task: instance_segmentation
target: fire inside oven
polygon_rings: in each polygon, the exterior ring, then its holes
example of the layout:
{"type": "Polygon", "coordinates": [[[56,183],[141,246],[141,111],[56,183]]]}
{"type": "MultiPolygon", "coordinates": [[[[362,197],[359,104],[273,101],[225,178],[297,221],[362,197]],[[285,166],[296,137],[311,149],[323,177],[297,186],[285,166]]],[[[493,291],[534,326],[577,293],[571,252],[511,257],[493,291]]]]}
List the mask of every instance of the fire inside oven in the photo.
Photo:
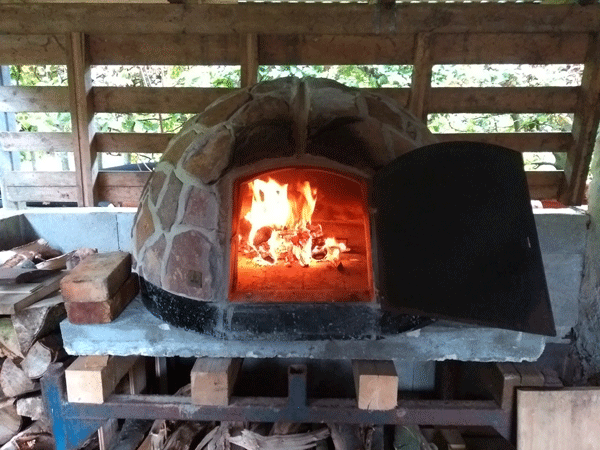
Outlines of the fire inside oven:
{"type": "Polygon", "coordinates": [[[372,301],[374,296],[372,274],[369,215],[366,206],[366,182],[349,175],[322,168],[289,167],[261,173],[236,181],[234,188],[233,218],[232,229],[230,299],[234,301],[263,302],[343,302],[372,301]]]}

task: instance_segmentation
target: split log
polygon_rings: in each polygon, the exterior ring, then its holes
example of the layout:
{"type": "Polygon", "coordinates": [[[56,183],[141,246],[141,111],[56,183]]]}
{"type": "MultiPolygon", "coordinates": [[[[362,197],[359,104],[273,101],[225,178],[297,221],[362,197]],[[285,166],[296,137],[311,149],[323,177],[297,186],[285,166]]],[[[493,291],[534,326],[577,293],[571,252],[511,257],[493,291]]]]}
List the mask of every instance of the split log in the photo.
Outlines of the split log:
{"type": "Polygon", "coordinates": [[[61,291],[65,300],[71,302],[102,302],[112,297],[128,278],[131,272],[131,254],[124,252],[109,252],[90,255],[72,270],[61,282],[61,291]]]}
{"type": "Polygon", "coordinates": [[[21,428],[22,420],[21,416],[17,413],[16,408],[12,403],[0,409],[0,445],[4,444],[10,440],[19,430],[21,428]]]}
{"type": "Polygon", "coordinates": [[[54,446],[54,441],[51,434],[45,429],[43,425],[38,422],[36,422],[23,431],[15,435],[2,446],[0,450],[20,450],[34,448],[37,450],[53,450],[54,446]]]}
{"type": "Polygon", "coordinates": [[[136,450],[140,445],[146,436],[152,424],[152,420],[130,420],[125,421],[119,434],[116,442],[112,450],[136,450]]]}
{"type": "Polygon", "coordinates": [[[207,434],[198,445],[195,450],[226,450],[233,449],[233,446],[230,442],[229,425],[221,425],[216,427],[207,434]]]}
{"type": "Polygon", "coordinates": [[[82,248],[75,250],[72,256],[68,259],[66,263],[66,269],[71,270],[74,268],[82,261],[89,256],[93,254],[98,253],[98,249],[86,248],[82,248]]]}
{"type": "Polygon", "coordinates": [[[21,352],[25,355],[38,339],[49,334],[57,329],[60,323],[66,316],[63,298],[58,294],[42,300],[14,314],[11,318],[17,337],[21,352]]]}
{"type": "Polygon", "coordinates": [[[11,359],[20,359],[24,357],[23,353],[19,344],[18,338],[11,319],[10,317],[0,318],[0,356],[2,356],[11,359]]]}
{"type": "Polygon", "coordinates": [[[37,379],[41,378],[51,364],[68,357],[64,349],[61,336],[57,333],[45,337],[36,342],[31,348],[21,363],[21,367],[30,379],[37,379]]]}
{"type": "Polygon", "coordinates": [[[9,397],[17,397],[27,393],[33,392],[40,389],[39,383],[30,380],[24,372],[10,359],[6,359],[2,365],[0,372],[0,387],[5,395],[9,397]]]}
{"type": "Polygon", "coordinates": [[[240,436],[232,437],[229,439],[231,443],[238,445],[248,450],[278,450],[282,449],[291,450],[302,450],[315,447],[316,443],[326,439],[330,436],[330,431],[326,427],[320,430],[306,433],[290,435],[283,435],[263,436],[248,430],[243,430],[240,436]]]}
{"type": "Polygon", "coordinates": [[[335,450],[364,450],[365,446],[362,437],[361,438],[360,426],[351,424],[328,424],[335,450]]]}
{"type": "Polygon", "coordinates": [[[67,268],[67,261],[72,258],[76,251],[73,251],[68,253],[46,260],[36,264],[36,269],[51,270],[62,270],[67,268]]]}
{"type": "Polygon", "coordinates": [[[50,247],[47,241],[43,239],[39,239],[19,247],[9,250],[15,254],[3,263],[1,267],[5,267],[8,268],[13,267],[25,260],[34,261],[38,260],[38,261],[50,259],[61,255],[62,252],[59,251],[50,247]]]}
{"type": "Polygon", "coordinates": [[[196,422],[183,422],[171,435],[165,443],[163,450],[190,450],[190,447],[195,440],[195,437],[203,431],[206,426],[206,423],[196,422]]]}
{"type": "Polygon", "coordinates": [[[21,398],[16,401],[16,410],[19,415],[22,416],[31,418],[33,421],[42,420],[48,421],[48,417],[46,415],[41,395],[37,395],[37,396],[21,398]]]}

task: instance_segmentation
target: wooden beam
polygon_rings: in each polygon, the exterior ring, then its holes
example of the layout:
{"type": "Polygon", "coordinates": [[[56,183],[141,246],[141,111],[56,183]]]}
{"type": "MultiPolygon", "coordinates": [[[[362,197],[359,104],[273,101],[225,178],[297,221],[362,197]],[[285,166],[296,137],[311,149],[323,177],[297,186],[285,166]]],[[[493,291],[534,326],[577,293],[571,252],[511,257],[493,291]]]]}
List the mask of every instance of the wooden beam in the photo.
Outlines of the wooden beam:
{"type": "Polygon", "coordinates": [[[269,65],[298,64],[330,65],[367,64],[413,64],[414,34],[401,34],[392,36],[372,35],[361,36],[353,35],[265,35],[261,34],[258,48],[260,64],[269,65]]]}
{"type": "Polygon", "coordinates": [[[0,65],[50,64],[66,64],[65,39],[63,34],[37,35],[4,35],[0,37],[0,65]]]}
{"type": "Polygon", "coordinates": [[[90,403],[101,404],[113,391],[119,382],[130,370],[139,358],[139,356],[129,356],[125,357],[115,356],[83,356],[77,358],[65,371],[67,397],[69,402],[80,403],[90,403]]]}
{"type": "Polygon", "coordinates": [[[240,36],[241,44],[240,42],[241,56],[241,87],[244,88],[256,84],[258,75],[259,56],[258,51],[258,35],[254,33],[248,33],[248,34],[240,36]]]}
{"type": "MultiPolygon", "coordinates": [[[[434,34],[432,41],[432,58],[436,64],[582,64],[585,60],[589,37],[588,33],[559,33],[555,34],[543,33],[454,33],[434,34]]],[[[539,11],[543,14],[543,8],[539,11]]]]}
{"type": "Polygon", "coordinates": [[[565,189],[561,194],[560,198],[563,203],[569,205],[578,205],[583,202],[586,182],[592,155],[596,141],[600,118],[600,34],[595,34],[590,41],[587,58],[584,68],[580,94],[576,112],[574,117],[572,130],[574,143],[567,156],[567,160],[565,169],[566,181],[565,189]]]}
{"type": "Polygon", "coordinates": [[[242,359],[238,358],[233,359],[229,358],[198,358],[195,363],[191,371],[191,395],[192,403],[198,405],[228,405],[238,373],[241,367],[242,359]]]}
{"type": "Polygon", "coordinates": [[[97,152],[132,153],[162,153],[166,148],[170,139],[175,135],[170,133],[95,133],[95,144],[97,152]]]}
{"type": "Polygon", "coordinates": [[[5,151],[32,151],[55,152],[73,152],[71,133],[47,132],[0,132],[0,150],[5,151]]]}
{"type": "Polygon", "coordinates": [[[414,65],[410,95],[408,105],[408,109],[418,118],[425,122],[427,121],[429,92],[431,85],[431,79],[433,63],[431,57],[431,34],[427,33],[420,33],[416,38],[414,54],[414,65]]]}
{"type": "Polygon", "coordinates": [[[0,86],[0,110],[7,112],[69,112],[69,93],[67,87],[45,86],[34,87],[30,86],[0,86]]]}
{"type": "Polygon", "coordinates": [[[93,87],[94,112],[129,113],[200,113],[209,105],[218,98],[231,92],[231,89],[223,88],[186,88],[182,87],[166,88],[136,87],[93,87]]]}
{"type": "Polygon", "coordinates": [[[436,138],[442,142],[463,141],[467,141],[487,143],[502,146],[516,151],[525,152],[567,152],[572,145],[573,139],[571,133],[535,133],[468,133],[446,134],[435,134],[436,138]]]}
{"type": "Polygon", "coordinates": [[[204,35],[196,34],[100,34],[90,36],[90,51],[92,64],[100,65],[104,64],[185,65],[238,65],[240,60],[240,42],[238,36],[234,34],[204,35]]]}
{"type": "Polygon", "coordinates": [[[431,88],[427,104],[430,113],[567,113],[575,112],[577,108],[577,100],[579,91],[578,87],[490,87],[486,88],[431,88]]]}
{"type": "Polygon", "coordinates": [[[380,31],[373,19],[375,6],[365,4],[270,4],[209,4],[189,5],[171,4],[167,5],[119,4],[72,4],[66,5],[46,4],[0,5],[0,33],[15,34],[56,34],[64,32],[74,32],[94,34],[122,34],[124,29],[131,34],[145,33],[200,34],[262,33],[267,34],[339,34],[362,35],[432,32],[443,33],[483,32],[488,33],[525,33],[596,32],[600,26],[600,4],[581,6],[577,4],[564,5],[514,4],[401,4],[396,6],[396,13],[390,26],[380,31]]]}
{"type": "Polygon", "coordinates": [[[96,153],[92,145],[95,132],[93,122],[93,99],[91,93],[92,86],[89,53],[85,34],[75,32],[67,35],[69,93],[70,97],[72,127],[73,131],[73,143],[78,192],[78,206],[95,206],[94,189],[98,167],[96,153]]]}

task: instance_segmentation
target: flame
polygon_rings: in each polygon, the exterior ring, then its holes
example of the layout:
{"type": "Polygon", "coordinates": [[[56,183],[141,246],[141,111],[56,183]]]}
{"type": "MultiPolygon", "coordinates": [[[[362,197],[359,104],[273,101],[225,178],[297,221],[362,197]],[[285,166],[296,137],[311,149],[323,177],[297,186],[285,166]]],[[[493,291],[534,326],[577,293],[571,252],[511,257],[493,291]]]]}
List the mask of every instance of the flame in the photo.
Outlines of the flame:
{"type": "Polygon", "coordinates": [[[312,225],[312,218],[317,200],[317,189],[312,187],[308,181],[300,182],[291,190],[288,184],[281,184],[271,178],[266,181],[257,178],[248,183],[252,196],[251,208],[244,217],[251,225],[247,240],[250,252],[256,254],[252,260],[258,265],[273,265],[282,259],[288,264],[297,263],[307,268],[313,261],[328,261],[336,266],[339,262],[341,252],[348,251],[346,245],[333,238],[324,238],[321,225],[312,225]]]}

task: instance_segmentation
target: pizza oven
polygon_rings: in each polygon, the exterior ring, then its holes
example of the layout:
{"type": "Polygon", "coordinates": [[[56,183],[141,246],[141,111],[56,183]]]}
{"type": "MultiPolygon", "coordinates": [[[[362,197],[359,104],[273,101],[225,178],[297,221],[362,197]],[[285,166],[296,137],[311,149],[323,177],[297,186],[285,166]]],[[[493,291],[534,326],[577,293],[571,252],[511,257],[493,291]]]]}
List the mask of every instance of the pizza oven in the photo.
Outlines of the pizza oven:
{"type": "Polygon", "coordinates": [[[520,154],[507,149],[471,143],[439,144],[424,124],[390,99],[324,79],[285,78],[258,84],[223,97],[186,123],[170,143],[143,192],[133,229],[135,267],[142,283],[142,299],[151,312],[173,325],[226,339],[373,339],[418,328],[439,318],[457,320],[552,335],[554,327],[520,154]]]}

